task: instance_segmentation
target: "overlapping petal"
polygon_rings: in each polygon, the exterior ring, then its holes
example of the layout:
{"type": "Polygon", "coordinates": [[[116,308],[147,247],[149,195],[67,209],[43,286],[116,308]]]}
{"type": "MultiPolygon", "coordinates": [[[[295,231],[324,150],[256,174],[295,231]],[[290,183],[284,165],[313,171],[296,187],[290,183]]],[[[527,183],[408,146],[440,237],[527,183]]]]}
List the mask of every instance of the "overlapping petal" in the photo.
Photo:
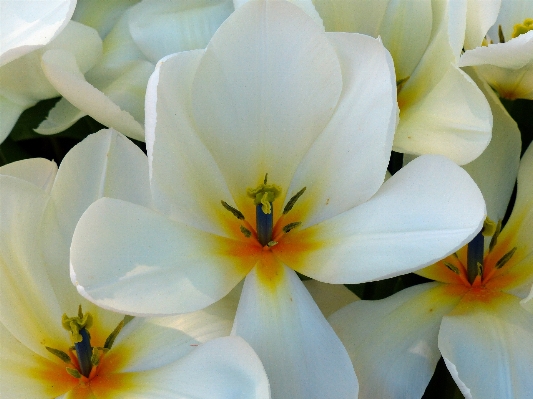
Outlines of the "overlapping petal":
{"type": "Polygon", "coordinates": [[[459,302],[461,290],[466,291],[466,287],[454,287],[437,283],[429,283],[406,289],[388,298],[378,301],[357,301],[343,308],[330,316],[328,320],[348,351],[358,377],[360,386],[359,399],[388,398],[416,398],[421,397],[433,373],[440,355],[437,345],[437,339],[442,318],[446,314],[459,302]]]}
{"type": "Polygon", "coordinates": [[[219,166],[235,202],[245,215],[255,212],[252,204],[246,196],[246,189],[258,185],[268,172],[270,181],[282,187],[288,187],[292,176],[299,162],[329,121],[339,98],[342,87],[341,68],[335,51],[319,26],[297,7],[288,2],[251,2],[244,5],[221,26],[209,44],[196,72],[192,88],[192,111],[199,135],[219,166]]]}
{"type": "Polygon", "coordinates": [[[48,1],[27,2],[13,1],[3,1],[0,5],[0,67],[30,52],[47,44],[62,31],[69,21],[76,6],[76,0],[50,0],[48,1]]]}
{"type": "Polygon", "coordinates": [[[450,370],[464,395],[473,398],[509,398],[524,399],[529,397],[531,393],[530,371],[533,365],[533,317],[520,306],[515,296],[501,293],[476,298],[476,293],[468,293],[452,312],[443,318],[438,341],[439,348],[448,365],[454,365],[455,369],[450,370]],[[488,377],[480,379],[480,373],[488,377]]]}
{"type": "Polygon", "coordinates": [[[346,351],[294,271],[280,264],[275,287],[265,283],[257,267],[246,278],[232,333],[242,337],[252,346],[261,359],[269,377],[273,397],[280,398],[306,399],[311,397],[336,399],[357,397],[358,386],[356,377],[346,351]]]}
{"type": "Polygon", "coordinates": [[[305,226],[311,225],[332,217],[364,202],[373,195],[382,184],[389,159],[392,141],[397,122],[397,113],[394,68],[389,54],[379,41],[363,35],[340,33],[327,33],[327,37],[336,50],[341,65],[343,77],[343,89],[332,118],[299,164],[288,191],[286,202],[303,187],[307,187],[306,194],[298,201],[298,208],[303,208],[308,216],[307,220],[301,220],[305,226]]]}
{"type": "Polygon", "coordinates": [[[480,46],[489,29],[495,22],[499,12],[502,0],[469,0],[467,3],[467,16],[464,47],[468,50],[480,46]]]}
{"type": "Polygon", "coordinates": [[[441,156],[425,156],[417,158],[387,181],[369,201],[336,217],[299,231],[291,231],[275,248],[277,256],[296,270],[317,280],[332,283],[356,283],[405,273],[435,262],[470,241],[479,230],[485,217],[485,205],[480,191],[464,170],[441,156]]]}
{"type": "Polygon", "coordinates": [[[136,315],[162,315],[189,312],[203,308],[224,297],[247,273],[255,265],[255,256],[240,256],[238,243],[230,239],[204,232],[183,224],[173,222],[157,212],[125,201],[103,198],[91,205],[81,218],[74,233],[71,248],[71,278],[82,295],[104,308],[136,315]]]}
{"type": "Polygon", "coordinates": [[[47,160],[43,158],[30,158],[30,159],[13,162],[0,167],[0,175],[7,175],[15,177],[19,179],[25,180],[34,184],[38,187],[49,193],[52,187],[58,170],[57,165],[55,162],[47,160]]]}
{"type": "Polygon", "coordinates": [[[356,295],[343,285],[339,284],[329,284],[320,282],[315,280],[310,279],[303,281],[306,288],[321,311],[326,318],[338,310],[351,303],[359,299],[356,295]]]}

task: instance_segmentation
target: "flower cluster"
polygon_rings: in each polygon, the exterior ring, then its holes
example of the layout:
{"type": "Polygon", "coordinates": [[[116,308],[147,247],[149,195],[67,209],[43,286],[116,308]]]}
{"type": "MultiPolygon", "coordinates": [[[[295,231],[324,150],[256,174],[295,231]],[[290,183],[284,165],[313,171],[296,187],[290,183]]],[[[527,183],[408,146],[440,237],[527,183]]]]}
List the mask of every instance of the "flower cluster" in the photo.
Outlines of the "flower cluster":
{"type": "Polygon", "coordinates": [[[533,146],[528,146],[533,138],[533,3],[528,0],[374,0],[115,0],[52,0],[44,2],[0,1],[0,397],[5,398],[362,399],[387,398],[530,398],[533,386],[533,146]]]}

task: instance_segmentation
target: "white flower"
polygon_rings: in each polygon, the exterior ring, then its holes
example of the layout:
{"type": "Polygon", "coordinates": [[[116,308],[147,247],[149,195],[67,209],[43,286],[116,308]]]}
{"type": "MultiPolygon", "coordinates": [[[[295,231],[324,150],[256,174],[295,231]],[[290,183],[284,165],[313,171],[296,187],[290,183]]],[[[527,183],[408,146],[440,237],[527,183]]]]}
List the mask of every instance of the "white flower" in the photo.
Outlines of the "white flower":
{"type": "MultiPolygon", "coordinates": [[[[229,0],[208,1],[198,0],[184,2],[163,0],[145,0],[124,10],[124,3],[120,3],[121,8],[112,7],[116,15],[118,9],[123,11],[115,25],[105,37],[103,56],[95,66],[83,76],[86,71],[80,71],[70,54],[57,51],[43,55],[43,68],[47,77],[58,92],[64,97],[51,111],[47,118],[36,131],[43,134],[53,134],[68,128],[84,115],[89,115],[104,125],[111,127],[135,139],[144,141],[144,100],[146,85],[157,61],[168,54],[205,47],[215,31],[233,10],[233,3],[229,0]]],[[[99,13],[96,21],[91,21],[91,14],[101,11],[100,7],[87,7],[78,15],[81,21],[91,23],[105,33],[110,22],[101,18],[99,13]]]]}
{"type": "MultiPolygon", "coordinates": [[[[494,24],[489,30],[483,46],[468,50],[464,53],[459,62],[459,66],[475,66],[476,70],[498,93],[500,97],[512,100],[519,98],[533,99],[533,31],[533,2],[526,0],[515,0],[511,1],[502,1],[501,9],[494,24]]],[[[482,45],[478,41],[477,46],[482,45]]]]}
{"type": "Polygon", "coordinates": [[[265,372],[256,354],[243,340],[237,337],[218,338],[229,334],[238,299],[233,294],[208,309],[186,315],[152,319],[130,318],[98,308],[80,296],[68,279],[68,250],[74,225],[85,208],[95,199],[105,195],[149,205],[146,188],[148,171],[146,157],[137,147],[116,132],[102,131],[89,137],[70,151],[64,159],[58,172],[55,163],[42,159],[23,160],[0,168],[0,344],[0,383],[3,398],[67,397],[76,399],[109,397],[120,398],[160,397],[265,399],[269,398],[269,388],[265,372]]]}
{"type": "Polygon", "coordinates": [[[160,61],[147,87],[146,139],[150,163],[151,191],[157,211],[123,201],[102,199],[91,206],[77,224],[71,249],[71,272],[80,293],[103,307],[139,314],[168,314],[194,311],[216,302],[245,277],[243,289],[232,332],[246,339],[259,355],[267,371],[274,398],[356,398],[357,380],[345,350],[294,271],[327,283],[355,283],[400,274],[432,262],[468,241],[480,227],[485,214],[481,193],[464,171],[442,156],[423,156],[382,185],[390,153],[397,115],[395,82],[391,57],[378,40],[359,34],[327,33],[296,6],[280,1],[253,1],[239,8],[216,32],[206,49],[175,54],[160,61]]]}

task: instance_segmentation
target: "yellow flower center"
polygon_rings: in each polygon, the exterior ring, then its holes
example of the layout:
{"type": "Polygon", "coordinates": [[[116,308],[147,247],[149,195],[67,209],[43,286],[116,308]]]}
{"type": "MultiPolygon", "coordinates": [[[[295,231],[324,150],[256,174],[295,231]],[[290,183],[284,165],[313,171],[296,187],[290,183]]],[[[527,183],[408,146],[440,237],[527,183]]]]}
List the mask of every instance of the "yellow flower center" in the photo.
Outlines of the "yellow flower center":
{"type": "Polygon", "coordinates": [[[513,29],[512,38],[515,38],[522,34],[526,33],[531,30],[533,30],[533,19],[531,18],[527,18],[521,23],[517,23],[519,24],[514,25],[513,29]]]}

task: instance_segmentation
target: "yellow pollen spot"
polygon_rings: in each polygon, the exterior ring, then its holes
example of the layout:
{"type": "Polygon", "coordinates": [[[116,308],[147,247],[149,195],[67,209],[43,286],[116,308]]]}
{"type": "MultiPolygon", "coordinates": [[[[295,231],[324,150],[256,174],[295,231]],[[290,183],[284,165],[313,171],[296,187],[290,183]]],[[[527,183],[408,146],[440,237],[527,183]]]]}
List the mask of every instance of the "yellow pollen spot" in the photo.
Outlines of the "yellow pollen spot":
{"type": "Polygon", "coordinates": [[[533,18],[527,18],[522,22],[524,23],[519,23],[515,25],[514,25],[513,29],[512,38],[515,38],[522,34],[526,33],[531,30],[533,30],[533,18]]]}
{"type": "Polygon", "coordinates": [[[92,326],[93,322],[92,315],[88,312],[84,315],[82,311],[81,304],[78,310],[78,316],[73,317],[69,317],[65,314],[63,314],[62,319],[62,324],[63,328],[71,333],[71,337],[74,343],[78,343],[82,341],[82,337],[79,333],[80,330],[84,328],[88,330],[92,326]]]}
{"type": "Polygon", "coordinates": [[[280,196],[281,192],[281,188],[274,184],[267,184],[267,181],[268,173],[265,177],[264,182],[255,188],[247,188],[247,196],[253,199],[256,206],[260,204],[262,205],[262,210],[264,214],[270,214],[272,211],[271,203],[280,196]]]}

